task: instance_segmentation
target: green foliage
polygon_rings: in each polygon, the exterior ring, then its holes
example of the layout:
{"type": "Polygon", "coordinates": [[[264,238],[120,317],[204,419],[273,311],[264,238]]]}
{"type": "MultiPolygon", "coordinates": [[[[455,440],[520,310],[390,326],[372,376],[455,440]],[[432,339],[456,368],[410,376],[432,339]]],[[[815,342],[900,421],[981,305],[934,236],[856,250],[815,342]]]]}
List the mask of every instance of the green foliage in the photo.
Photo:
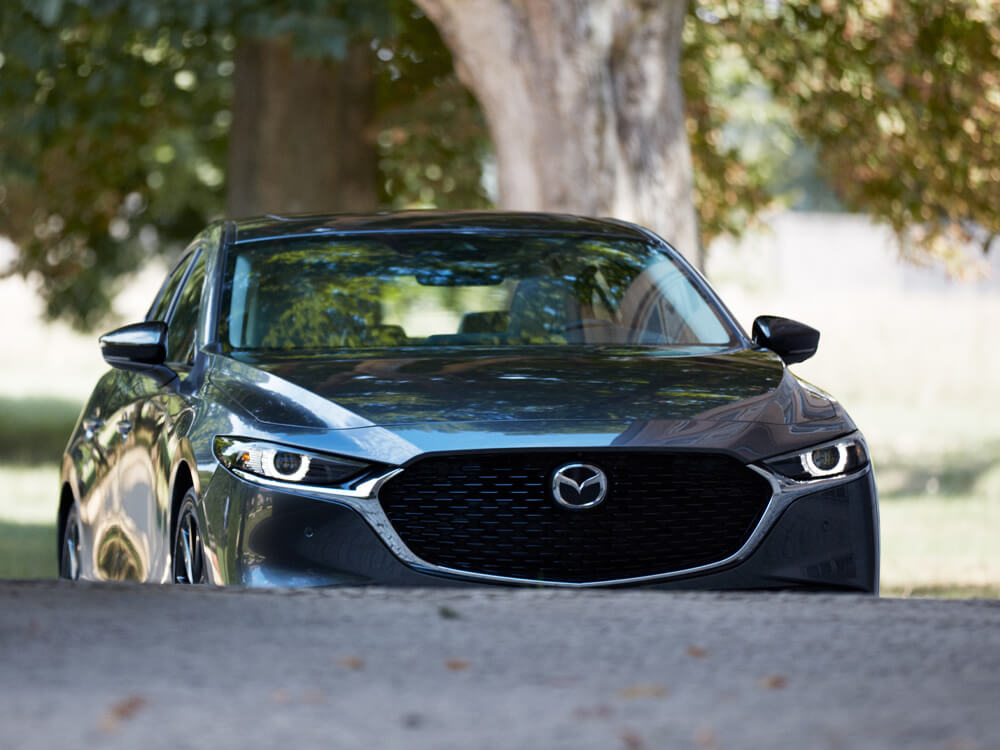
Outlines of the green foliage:
{"type": "Polygon", "coordinates": [[[394,35],[377,39],[377,142],[381,171],[380,203],[390,209],[434,207],[445,209],[474,209],[491,207],[491,202],[482,181],[482,165],[492,148],[485,120],[475,100],[459,82],[454,71],[451,55],[441,40],[435,26],[422,14],[411,6],[400,10],[394,35]]]}
{"type": "MultiPolygon", "coordinates": [[[[235,0],[197,4],[181,0],[8,0],[0,5],[0,235],[10,235],[20,252],[9,272],[24,275],[38,283],[49,317],[64,317],[82,328],[92,328],[106,316],[119,279],[154,253],[172,253],[210,220],[223,213],[235,46],[242,37],[291,38],[299,55],[342,58],[351,42],[364,39],[371,49],[379,106],[369,134],[379,147],[379,203],[388,208],[424,206],[479,208],[490,205],[481,177],[491,147],[482,114],[455,76],[450,55],[432,24],[407,0],[358,3],[347,0],[235,0]]],[[[817,163],[836,196],[821,196],[821,206],[841,205],[886,219],[901,235],[917,239],[921,253],[955,257],[955,248],[972,237],[986,248],[1000,226],[1000,7],[984,0],[935,3],[922,0],[789,0],[743,4],[729,0],[691,0],[681,72],[695,172],[695,193],[703,244],[720,234],[741,234],[760,210],[776,201],[817,163]],[[752,130],[769,134],[765,139],[746,136],[752,130]]]]}
{"type": "Polygon", "coordinates": [[[471,156],[489,147],[482,118],[455,80],[450,57],[433,26],[405,0],[355,4],[345,0],[235,0],[223,3],[188,3],[181,0],[78,0],[74,2],[15,0],[0,5],[0,235],[9,235],[20,251],[11,272],[37,281],[50,318],[64,317],[80,328],[92,328],[106,317],[119,280],[153,253],[173,253],[209,221],[223,214],[234,53],[239,38],[257,36],[292,38],[297,54],[341,59],[352,39],[370,39],[384,121],[374,124],[384,176],[381,200],[387,208],[422,204],[487,206],[481,186],[479,160],[471,156]]]}
{"type": "Polygon", "coordinates": [[[86,328],[107,315],[116,279],[139,266],[146,255],[165,242],[191,236],[204,222],[204,207],[220,206],[227,121],[216,101],[228,92],[231,69],[219,64],[220,56],[231,54],[232,37],[158,25],[155,13],[141,15],[142,3],[77,3],[4,3],[0,18],[0,51],[4,84],[0,89],[0,233],[9,235],[21,250],[15,271],[39,281],[50,317],[66,317],[86,328]]]}
{"type": "Polygon", "coordinates": [[[986,250],[1000,228],[1000,86],[1000,5],[982,0],[964,0],[942,3],[919,0],[786,0],[780,3],[737,3],[724,0],[702,0],[697,11],[719,42],[739,51],[760,81],[768,86],[775,101],[786,107],[797,130],[816,145],[822,171],[846,207],[884,219],[901,235],[914,240],[922,252],[955,259],[960,245],[975,239],[986,250]]]}
{"type": "Polygon", "coordinates": [[[681,63],[681,78],[686,102],[686,127],[691,148],[694,173],[694,197],[702,244],[705,248],[714,237],[725,234],[739,236],[758,213],[772,201],[768,188],[767,159],[746,159],[735,144],[726,143],[725,132],[730,125],[731,115],[728,106],[733,99],[734,91],[749,84],[746,71],[737,71],[735,75],[720,75],[725,67],[725,40],[718,26],[699,20],[693,3],[684,30],[684,51],[681,63]]]}
{"type": "Polygon", "coordinates": [[[54,578],[59,574],[57,561],[58,544],[55,520],[50,524],[28,524],[12,523],[0,519],[0,579],[17,579],[54,578]]]}

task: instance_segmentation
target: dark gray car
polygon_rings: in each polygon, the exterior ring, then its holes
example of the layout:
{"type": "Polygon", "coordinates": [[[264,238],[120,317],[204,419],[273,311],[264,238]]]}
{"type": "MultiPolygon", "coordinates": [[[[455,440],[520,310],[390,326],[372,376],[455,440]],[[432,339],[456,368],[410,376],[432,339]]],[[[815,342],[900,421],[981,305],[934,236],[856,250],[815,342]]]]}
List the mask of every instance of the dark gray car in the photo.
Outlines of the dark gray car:
{"type": "Polygon", "coordinates": [[[786,369],[816,351],[818,331],[772,315],[758,318],[748,338],[702,278],[669,246],[647,230],[622,222],[540,214],[412,212],[369,216],[277,217],[214,224],[198,236],[164,283],[145,320],[102,336],[103,355],[113,367],[97,384],[64,455],[59,520],[61,574],[68,578],[279,585],[492,583],[571,586],[646,585],[707,588],[796,587],[878,591],[878,520],[876,494],[865,442],[839,404],[786,369]]]}

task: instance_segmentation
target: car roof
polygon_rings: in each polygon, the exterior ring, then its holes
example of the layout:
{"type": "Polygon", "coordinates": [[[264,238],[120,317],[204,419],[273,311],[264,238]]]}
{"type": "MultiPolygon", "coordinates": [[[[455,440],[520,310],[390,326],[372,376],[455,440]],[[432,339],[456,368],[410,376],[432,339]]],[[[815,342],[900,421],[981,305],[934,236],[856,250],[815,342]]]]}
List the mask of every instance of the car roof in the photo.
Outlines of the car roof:
{"type": "Polygon", "coordinates": [[[234,221],[236,244],[310,235],[340,234],[447,233],[484,235],[523,234],[564,234],[612,237],[649,241],[652,236],[637,226],[611,219],[596,219],[564,214],[496,211],[436,211],[421,210],[365,214],[339,214],[296,216],[269,215],[234,221]]]}

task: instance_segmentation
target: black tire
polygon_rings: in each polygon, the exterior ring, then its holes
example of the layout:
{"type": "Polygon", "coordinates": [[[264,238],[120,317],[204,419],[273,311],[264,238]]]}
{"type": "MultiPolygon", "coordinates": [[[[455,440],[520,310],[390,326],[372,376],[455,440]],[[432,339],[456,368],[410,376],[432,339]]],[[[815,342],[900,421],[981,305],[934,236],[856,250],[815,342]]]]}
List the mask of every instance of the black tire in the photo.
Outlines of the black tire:
{"type": "Polygon", "coordinates": [[[172,579],[175,584],[202,584],[207,583],[204,549],[197,512],[197,495],[193,489],[189,489],[183,498],[176,519],[172,549],[172,579]]]}
{"type": "Polygon", "coordinates": [[[78,580],[80,576],[81,542],[81,528],[78,508],[73,504],[67,514],[65,521],[59,556],[59,578],[71,580],[78,580]]]}

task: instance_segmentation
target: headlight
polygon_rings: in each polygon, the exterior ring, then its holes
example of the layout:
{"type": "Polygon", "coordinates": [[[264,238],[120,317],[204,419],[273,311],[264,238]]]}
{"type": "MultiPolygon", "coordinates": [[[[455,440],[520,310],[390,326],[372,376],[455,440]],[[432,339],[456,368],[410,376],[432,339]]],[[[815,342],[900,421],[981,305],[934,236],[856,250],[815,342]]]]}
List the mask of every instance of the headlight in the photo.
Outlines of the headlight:
{"type": "Polygon", "coordinates": [[[765,465],[781,474],[794,480],[805,481],[837,476],[851,473],[865,467],[869,460],[863,443],[858,437],[848,437],[817,446],[792,455],[783,456],[765,461],[765,465]]]}
{"type": "Polygon", "coordinates": [[[214,441],[214,453],[222,465],[231,470],[251,474],[269,479],[296,484],[319,486],[341,486],[348,480],[362,473],[373,465],[352,459],[318,454],[300,449],[267,442],[219,436],[214,441]]]}

